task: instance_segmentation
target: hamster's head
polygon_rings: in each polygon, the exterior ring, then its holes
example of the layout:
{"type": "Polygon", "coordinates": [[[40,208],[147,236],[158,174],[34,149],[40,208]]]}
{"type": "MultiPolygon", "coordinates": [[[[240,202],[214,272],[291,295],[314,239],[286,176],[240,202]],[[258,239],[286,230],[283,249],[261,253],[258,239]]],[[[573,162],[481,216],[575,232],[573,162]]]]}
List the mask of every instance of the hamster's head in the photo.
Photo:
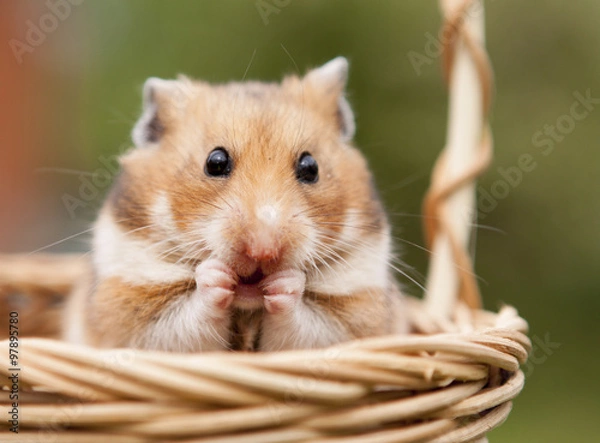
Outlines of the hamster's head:
{"type": "Polygon", "coordinates": [[[350,144],[354,133],[353,114],[344,95],[348,65],[344,58],[339,57],[301,77],[291,76],[278,83],[247,82],[212,85],[183,78],[176,80],[149,79],[144,86],[144,111],[133,131],[135,147],[121,158],[122,172],[106,205],[125,232],[153,243],[160,258],[193,266],[208,258],[217,258],[230,266],[246,285],[259,285],[262,278],[276,271],[291,268],[303,270],[307,277],[307,288],[317,291],[331,279],[343,281],[346,272],[355,272],[362,262],[379,262],[378,270],[387,267],[389,228],[364,157],[350,144]]]}

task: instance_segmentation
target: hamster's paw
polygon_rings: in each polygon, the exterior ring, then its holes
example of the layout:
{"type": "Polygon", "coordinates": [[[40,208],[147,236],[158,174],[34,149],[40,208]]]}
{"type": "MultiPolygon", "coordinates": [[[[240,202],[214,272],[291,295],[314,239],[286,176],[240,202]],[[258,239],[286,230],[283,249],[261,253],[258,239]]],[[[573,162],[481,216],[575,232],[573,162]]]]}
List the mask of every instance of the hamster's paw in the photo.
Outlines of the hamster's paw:
{"type": "Polygon", "coordinates": [[[209,310],[216,314],[225,314],[232,303],[234,298],[234,292],[238,278],[235,272],[228,266],[219,260],[215,259],[210,259],[201,263],[196,267],[195,276],[197,288],[196,290],[209,310]]]}
{"type": "Polygon", "coordinates": [[[292,269],[282,270],[266,277],[261,284],[264,292],[264,304],[266,311],[270,314],[276,314],[283,315],[291,313],[300,301],[305,289],[306,277],[304,273],[298,270],[292,269]]]}

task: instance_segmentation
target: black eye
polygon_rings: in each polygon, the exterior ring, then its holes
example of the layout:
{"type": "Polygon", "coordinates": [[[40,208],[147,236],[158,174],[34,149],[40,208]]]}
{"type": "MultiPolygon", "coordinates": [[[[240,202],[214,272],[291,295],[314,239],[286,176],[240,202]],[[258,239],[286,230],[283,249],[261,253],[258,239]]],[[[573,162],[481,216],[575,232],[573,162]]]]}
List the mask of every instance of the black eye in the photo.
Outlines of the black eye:
{"type": "Polygon", "coordinates": [[[318,165],[315,159],[307,152],[304,152],[300,157],[298,162],[296,166],[296,177],[300,182],[305,183],[312,184],[317,182],[319,177],[318,174],[318,165]]]}
{"type": "Polygon", "coordinates": [[[205,169],[205,173],[209,176],[215,177],[228,176],[232,169],[232,161],[228,153],[225,148],[221,147],[217,147],[209,154],[206,162],[205,169]]]}

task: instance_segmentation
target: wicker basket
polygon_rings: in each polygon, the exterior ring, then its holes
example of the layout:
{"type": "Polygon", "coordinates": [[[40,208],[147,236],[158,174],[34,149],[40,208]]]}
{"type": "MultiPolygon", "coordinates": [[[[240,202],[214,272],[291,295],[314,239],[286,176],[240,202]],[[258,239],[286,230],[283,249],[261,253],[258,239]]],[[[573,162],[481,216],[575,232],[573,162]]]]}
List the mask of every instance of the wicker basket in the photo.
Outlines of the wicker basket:
{"type": "Polygon", "coordinates": [[[10,376],[18,372],[18,434],[7,433],[12,423],[2,419],[0,441],[123,442],[162,441],[227,443],[231,442],[484,442],[488,431],[504,422],[525,381],[520,366],[526,361],[530,348],[526,323],[512,307],[503,307],[498,314],[482,310],[467,248],[469,222],[456,223],[457,211],[472,210],[468,196],[475,177],[484,170],[490,159],[491,138],[486,126],[492,75],[482,43],[482,8],[477,1],[442,1],[445,18],[445,69],[450,84],[451,108],[467,110],[459,117],[450,116],[450,127],[462,135],[465,127],[480,128],[468,159],[449,143],[434,170],[432,185],[426,199],[426,233],[434,254],[425,300],[407,299],[412,328],[411,335],[379,337],[340,344],[327,349],[255,354],[235,353],[173,354],[126,349],[98,350],[49,339],[57,334],[62,300],[83,271],[81,256],[0,256],[0,314],[4,323],[14,310],[19,313],[18,361],[7,352],[14,339],[0,342],[0,372],[5,385],[1,401],[3,410],[12,411],[10,376]],[[458,172],[451,169],[463,155],[463,167],[458,172]],[[461,88],[472,88],[474,94],[461,94],[461,88]],[[46,338],[23,337],[30,334],[46,338]]]}
{"type": "MultiPolygon", "coordinates": [[[[464,442],[476,440],[505,420],[511,408],[511,401],[523,387],[524,377],[518,366],[526,361],[530,345],[525,333],[528,324],[511,308],[505,307],[498,314],[470,308],[459,302],[450,322],[440,321],[429,314],[421,301],[409,299],[409,307],[415,333],[407,336],[388,336],[346,343],[328,349],[260,354],[234,353],[176,354],[139,351],[130,349],[100,350],[70,345],[56,340],[23,337],[19,343],[19,432],[14,441],[112,442],[164,441],[207,442],[421,442],[464,442]]],[[[7,351],[0,354],[0,370],[5,381],[11,367],[7,351]]],[[[13,281],[10,286],[12,291],[34,289],[28,280],[22,286],[13,281]]],[[[1,401],[4,410],[11,410],[6,390],[1,401]]],[[[38,306],[47,294],[34,292],[38,306]]],[[[9,341],[3,341],[0,348],[7,350],[9,341]]],[[[29,319],[20,317],[19,324],[26,324],[29,319]]]]}

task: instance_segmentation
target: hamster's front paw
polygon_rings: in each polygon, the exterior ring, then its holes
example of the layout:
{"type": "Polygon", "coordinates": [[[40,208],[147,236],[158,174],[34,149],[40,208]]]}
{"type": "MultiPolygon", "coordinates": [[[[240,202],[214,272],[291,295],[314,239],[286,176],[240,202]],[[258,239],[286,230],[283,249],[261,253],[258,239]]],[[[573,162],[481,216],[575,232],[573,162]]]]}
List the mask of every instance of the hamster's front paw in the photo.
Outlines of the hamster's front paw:
{"type": "Polygon", "coordinates": [[[196,290],[208,310],[216,316],[221,316],[226,314],[234,299],[234,291],[238,281],[237,274],[228,266],[219,260],[215,259],[210,259],[203,262],[196,267],[195,276],[197,288],[196,290]]]}
{"type": "Polygon", "coordinates": [[[261,284],[264,292],[264,304],[266,311],[270,314],[274,314],[283,315],[291,313],[300,301],[305,289],[306,277],[304,273],[298,270],[292,269],[282,270],[266,277],[261,284]]]}

